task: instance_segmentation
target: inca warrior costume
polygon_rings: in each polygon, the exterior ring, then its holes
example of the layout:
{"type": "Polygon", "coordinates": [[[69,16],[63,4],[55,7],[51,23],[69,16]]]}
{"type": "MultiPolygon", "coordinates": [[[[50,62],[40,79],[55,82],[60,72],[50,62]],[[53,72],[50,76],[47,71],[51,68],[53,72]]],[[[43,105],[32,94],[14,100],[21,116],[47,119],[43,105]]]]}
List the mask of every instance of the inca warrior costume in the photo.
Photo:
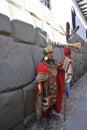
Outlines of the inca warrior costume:
{"type": "MultiPolygon", "coordinates": [[[[70,60],[65,59],[64,63],[63,64],[65,65],[62,65],[58,64],[54,59],[53,61],[53,57],[49,57],[51,56],[51,52],[53,52],[53,48],[52,45],[50,45],[49,46],[45,48],[43,52],[44,56],[43,60],[38,64],[38,68],[36,80],[35,95],[35,107],[37,118],[39,120],[44,117],[44,118],[48,115],[49,111],[53,109],[58,113],[61,111],[62,99],[64,93],[65,83],[66,77],[69,76],[69,79],[72,78],[73,73],[71,63],[72,62],[70,58],[70,60]],[[67,76],[65,76],[65,73],[67,73],[67,76]]],[[[78,27],[73,30],[72,34],[69,34],[69,28],[70,30],[69,23],[67,23],[66,28],[66,34],[63,29],[64,34],[59,31],[61,34],[66,35],[67,42],[68,41],[69,41],[71,37],[75,35],[74,34],[78,29],[78,27]]],[[[81,47],[81,42],[72,44],[68,42],[69,43],[63,45],[58,43],[59,44],[53,44],[53,46],[59,47],[62,46],[72,47],[78,49],[82,48],[81,47]]],[[[47,42],[46,38],[41,34],[38,35],[40,35],[44,38],[46,42],[47,42]]],[[[66,51],[67,53],[70,49],[67,51],[66,51]]]]}
{"type": "MultiPolygon", "coordinates": [[[[61,110],[61,106],[62,100],[64,89],[64,79],[65,74],[63,68],[62,70],[62,65],[58,64],[54,59],[50,60],[45,57],[44,57],[42,61],[39,63],[38,68],[38,73],[36,79],[36,85],[35,89],[36,87],[35,102],[35,107],[37,119],[39,120],[43,117],[46,117],[51,109],[53,109],[57,112],[59,113],[61,110]]],[[[51,45],[44,49],[45,53],[52,51],[53,51],[53,49],[51,45]]]]}

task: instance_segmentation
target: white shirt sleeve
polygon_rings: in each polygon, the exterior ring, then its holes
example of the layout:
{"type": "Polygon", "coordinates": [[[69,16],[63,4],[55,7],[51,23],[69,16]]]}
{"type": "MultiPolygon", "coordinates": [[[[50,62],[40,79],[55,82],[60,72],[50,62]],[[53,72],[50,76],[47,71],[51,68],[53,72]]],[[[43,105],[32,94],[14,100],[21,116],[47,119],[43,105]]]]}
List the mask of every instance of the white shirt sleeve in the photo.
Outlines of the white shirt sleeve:
{"type": "Polygon", "coordinates": [[[72,80],[73,76],[73,69],[72,65],[73,61],[70,59],[66,57],[64,63],[63,67],[65,71],[65,82],[68,83],[72,80]]]}

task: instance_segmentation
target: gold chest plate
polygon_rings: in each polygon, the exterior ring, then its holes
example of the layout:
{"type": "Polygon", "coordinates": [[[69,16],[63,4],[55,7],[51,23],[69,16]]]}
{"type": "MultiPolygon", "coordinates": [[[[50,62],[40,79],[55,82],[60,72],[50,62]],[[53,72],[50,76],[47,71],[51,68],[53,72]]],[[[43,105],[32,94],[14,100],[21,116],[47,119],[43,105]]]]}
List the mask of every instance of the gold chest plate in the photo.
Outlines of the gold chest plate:
{"type": "Polygon", "coordinates": [[[55,68],[53,69],[52,70],[52,75],[55,76],[57,75],[57,69],[55,68]]]}
{"type": "Polygon", "coordinates": [[[53,76],[54,78],[57,74],[57,69],[56,68],[52,68],[51,70],[50,68],[50,74],[51,78],[53,76]]]}

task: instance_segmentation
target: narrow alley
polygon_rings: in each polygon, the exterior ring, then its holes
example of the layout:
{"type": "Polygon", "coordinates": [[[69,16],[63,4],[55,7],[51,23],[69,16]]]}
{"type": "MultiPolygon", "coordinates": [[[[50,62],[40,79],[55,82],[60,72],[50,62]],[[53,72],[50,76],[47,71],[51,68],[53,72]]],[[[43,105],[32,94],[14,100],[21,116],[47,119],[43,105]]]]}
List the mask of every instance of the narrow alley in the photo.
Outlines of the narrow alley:
{"type": "MultiPolygon", "coordinates": [[[[64,123],[64,119],[62,117],[60,118],[52,116],[48,118],[46,122],[44,123],[46,124],[40,124],[40,122],[32,122],[32,123],[28,128],[27,130],[38,130],[36,129],[43,130],[74,130],[72,129],[76,130],[80,130],[81,129],[86,130],[87,126],[87,109],[86,111],[87,105],[87,73],[85,73],[71,88],[69,92],[69,98],[66,99],[66,120],[64,123]],[[84,101],[85,99],[85,103],[84,101]]],[[[64,115],[64,108],[63,106],[62,109],[62,115],[64,115]]],[[[64,102],[63,105],[64,106],[64,102]]]]}

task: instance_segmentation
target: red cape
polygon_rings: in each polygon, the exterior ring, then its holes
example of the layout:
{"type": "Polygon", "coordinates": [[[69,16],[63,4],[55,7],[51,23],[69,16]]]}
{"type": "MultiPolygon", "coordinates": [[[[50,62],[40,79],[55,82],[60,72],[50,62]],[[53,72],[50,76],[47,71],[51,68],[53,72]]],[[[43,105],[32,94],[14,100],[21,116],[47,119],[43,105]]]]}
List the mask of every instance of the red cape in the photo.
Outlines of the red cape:
{"type": "MultiPolygon", "coordinates": [[[[64,92],[64,86],[65,76],[65,72],[62,70],[58,69],[58,73],[56,77],[57,85],[57,101],[53,109],[55,109],[55,111],[59,113],[61,110],[62,104],[62,100],[64,92]]],[[[40,62],[38,66],[38,70],[37,73],[46,72],[50,71],[49,70],[49,67],[42,62],[40,62]]],[[[35,94],[36,92],[35,97],[35,108],[37,104],[38,93],[38,89],[36,84],[35,90],[35,94]]],[[[44,114],[42,115],[46,115],[47,113],[47,111],[43,112],[44,114]]],[[[57,65],[60,66],[60,65],[61,64],[57,65]]]]}

